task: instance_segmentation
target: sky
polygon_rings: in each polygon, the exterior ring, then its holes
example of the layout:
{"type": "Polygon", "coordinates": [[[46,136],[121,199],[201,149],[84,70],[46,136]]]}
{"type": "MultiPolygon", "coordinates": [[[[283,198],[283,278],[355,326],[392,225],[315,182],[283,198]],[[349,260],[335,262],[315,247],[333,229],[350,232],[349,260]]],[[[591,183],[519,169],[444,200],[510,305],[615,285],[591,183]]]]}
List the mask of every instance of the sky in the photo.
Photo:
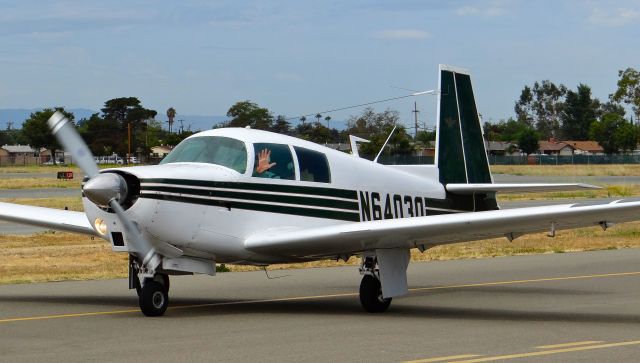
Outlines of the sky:
{"type": "MultiPolygon", "coordinates": [[[[358,0],[180,1],[134,0],[92,1],[0,0],[0,108],[77,107],[99,110],[108,98],[137,96],[145,107],[157,110],[162,121],[167,108],[174,107],[179,115],[224,115],[233,103],[247,99],[269,109],[273,114],[291,117],[406,95],[412,92],[437,89],[437,64],[451,64],[471,71],[478,109],[485,121],[496,121],[514,116],[513,107],[524,85],[547,79],[575,89],[579,82],[591,86],[594,95],[604,101],[615,89],[619,70],[629,67],[640,69],[640,0],[614,1],[505,1],[358,0]]],[[[377,112],[389,108],[399,111],[403,122],[412,126],[414,101],[418,106],[420,123],[433,126],[436,112],[436,96],[423,95],[374,105],[377,112]]],[[[339,121],[362,112],[361,107],[325,115],[339,121]]]]}

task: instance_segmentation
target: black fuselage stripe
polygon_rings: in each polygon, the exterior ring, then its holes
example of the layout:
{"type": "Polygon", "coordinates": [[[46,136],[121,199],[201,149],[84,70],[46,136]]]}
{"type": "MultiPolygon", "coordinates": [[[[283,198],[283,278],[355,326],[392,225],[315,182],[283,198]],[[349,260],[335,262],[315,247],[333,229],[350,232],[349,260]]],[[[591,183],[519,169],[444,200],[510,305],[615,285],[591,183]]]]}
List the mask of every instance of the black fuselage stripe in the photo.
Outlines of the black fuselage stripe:
{"type": "Polygon", "coordinates": [[[332,188],[316,187],[292,185],[259,183],[231,182],[206,181],[202,180],[178,179],[156,178],[140,179],[140,183],[176,184],[175,185],[206,187],[225,189],[230,189],[251,190],[273,192],[279,192],[297,194],[303,194],[323,196],[357,200],[358,196],[355,190],[338,189],[332,188]]]}
{"type": "Polygon", "coordinates": [[[309,197],[289,195],[284,195],[266,194],[243,192],[214,190],[208,189],[195,189],[182,187],[164,186],[147,186],[143,185],[141,191],[147,191],[164,192],[180,194],[187,194],[197,196],[202,196],[235,199],[241,199],[257,201],[304,205],[342,209],[347,209],[355,211],[359,211],[359,206],[357,201],[346,201],[330,199],[325,199],[314,197],[309,197]]]}
{"type": "Polygon", "coordinates": [[[287,214],[328,219],[332,219],[356,222],[360,220],[358,212],[346,212],[321,209],[317,209],[289,206],[279,206],[273,205],[252,203],[248,202],[226,201],[188,197],[186,196],[178,196],[163,194],[144,194],[139,197],[144,198],[194,204],[215,206],[248,210],[287,214]]]}

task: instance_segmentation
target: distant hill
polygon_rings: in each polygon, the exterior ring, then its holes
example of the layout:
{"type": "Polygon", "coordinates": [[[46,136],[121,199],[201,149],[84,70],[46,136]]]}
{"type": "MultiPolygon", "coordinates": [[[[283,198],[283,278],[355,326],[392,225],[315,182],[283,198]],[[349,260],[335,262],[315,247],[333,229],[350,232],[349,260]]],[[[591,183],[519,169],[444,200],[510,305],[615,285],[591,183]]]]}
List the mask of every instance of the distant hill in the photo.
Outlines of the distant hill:
{"type": "MultiPolygon", "coordinates": [[[[43,108],[34,108],[32,109],[0,109],[0,129],[5,129],[7,126],[7,122],[13,122],[13,128],[21,128],[22,123],[29,118],[31,113],[36,112],[43,108]]],[[[97,111],[81,108],[66,109],[73,113],[76,120],[84,118],[88,118],[97,111]]]]}

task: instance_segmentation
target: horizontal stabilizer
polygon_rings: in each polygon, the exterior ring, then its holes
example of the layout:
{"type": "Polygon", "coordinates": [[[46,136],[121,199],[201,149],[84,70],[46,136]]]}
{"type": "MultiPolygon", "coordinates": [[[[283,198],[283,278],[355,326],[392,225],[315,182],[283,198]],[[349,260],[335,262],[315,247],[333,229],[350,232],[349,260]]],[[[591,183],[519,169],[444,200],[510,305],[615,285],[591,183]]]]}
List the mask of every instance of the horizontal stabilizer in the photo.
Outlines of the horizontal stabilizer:
{"type": "Polygon", "coordinates": [[[489,193],[493,192],[508,193],[548,192],[565,191],[570,191],[590,189],[600,189],[602,188],[594,185],[579,183],[559,183],[555,184],[531,183],[522,184],[518,183],[492,184],[494,183],[471,184],[455,183],[446,184],[446,190],[452,194],[468,195],[476,193],[489,193]]]}

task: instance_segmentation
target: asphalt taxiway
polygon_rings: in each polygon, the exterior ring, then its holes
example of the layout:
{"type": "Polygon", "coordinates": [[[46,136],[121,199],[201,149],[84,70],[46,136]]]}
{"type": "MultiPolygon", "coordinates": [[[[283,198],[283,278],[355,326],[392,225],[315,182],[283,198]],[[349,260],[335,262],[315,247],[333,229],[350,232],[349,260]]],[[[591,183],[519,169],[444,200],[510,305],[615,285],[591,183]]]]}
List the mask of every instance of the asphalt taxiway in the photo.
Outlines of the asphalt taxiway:
{"type": "Polygon", "coordinates": [[[215,277],[185,276],[171,278],[171,307],[162,318],[146,318],[138,311],[135,293],[126,289],[126,280],[66,282],[0,286],[0,361],[147,361],[152,362],[197,361],[442,361],[525,361],[637,362],[640,349],[640,250],[621,250],[418,263],[411,264],[408,272],[411,291],[408,296],[395,299],[386,314],[371,314],[361,311],[357,295],[360,277],[356,267],[326,268],[270,272],[271,280],[262,272],[222,273],[215,277]]]}

